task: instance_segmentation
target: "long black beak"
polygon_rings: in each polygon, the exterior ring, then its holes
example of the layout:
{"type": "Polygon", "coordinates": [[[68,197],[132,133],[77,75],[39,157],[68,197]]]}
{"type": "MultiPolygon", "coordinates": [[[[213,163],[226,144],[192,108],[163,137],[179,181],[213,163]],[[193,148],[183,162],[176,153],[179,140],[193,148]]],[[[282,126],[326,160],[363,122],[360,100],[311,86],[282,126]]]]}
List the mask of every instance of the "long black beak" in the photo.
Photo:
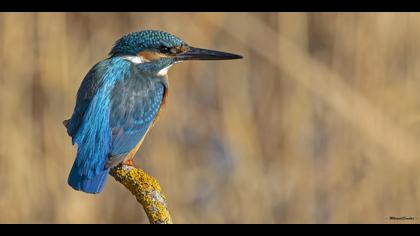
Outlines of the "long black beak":
{"type": "Polygon", "coordinates": [[[222,60],[239,59],[243,58],[242,56],[225,52],[218,51],[205,49],[198,48],[192,47],[188,47],[190,48],[186,51],[176,56],[176,59],[180,61],[187,60],[222,60]]]}

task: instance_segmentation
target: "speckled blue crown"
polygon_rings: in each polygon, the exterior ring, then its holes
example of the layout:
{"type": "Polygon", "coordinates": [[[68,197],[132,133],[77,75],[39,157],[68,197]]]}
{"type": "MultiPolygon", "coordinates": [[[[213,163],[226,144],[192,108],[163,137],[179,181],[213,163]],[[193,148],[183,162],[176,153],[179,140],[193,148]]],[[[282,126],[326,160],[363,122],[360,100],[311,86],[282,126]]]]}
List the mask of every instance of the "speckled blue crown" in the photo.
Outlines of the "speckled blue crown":
{"type": "Polygon", "coordinates": [[[145,31],[133,32],[128,34],[117,40],[109,54],[112,55],[135,55],[139,52],[146,49],[157,49],[162,46],[169,47],[179,46],[185,43],[179,38],[169,33],[157,30],[143,30],[145,31]]]}

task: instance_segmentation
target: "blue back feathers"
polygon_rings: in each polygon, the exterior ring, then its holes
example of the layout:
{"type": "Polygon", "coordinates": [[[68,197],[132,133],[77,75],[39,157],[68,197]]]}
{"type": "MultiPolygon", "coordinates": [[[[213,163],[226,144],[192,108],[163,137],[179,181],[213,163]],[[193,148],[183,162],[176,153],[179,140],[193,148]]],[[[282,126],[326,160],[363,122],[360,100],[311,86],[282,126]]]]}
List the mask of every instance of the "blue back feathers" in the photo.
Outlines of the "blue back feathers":
{"type": "Polygon", "coordinates": [[[103,61],[94,66],[87,75],[78,92],[75,110],[67,126],[69,135],[72,136],[73,144],[77,144],[77,155],[69,177],[68,182],[73,188],[91,193],[101,192],[108,173],[104,166],[111,149],[111,127],[109,126],[110,102],[110,95],[116,82],[122,79],[128,75],[130,64],[121,59],[116,58],[103,61]]]}

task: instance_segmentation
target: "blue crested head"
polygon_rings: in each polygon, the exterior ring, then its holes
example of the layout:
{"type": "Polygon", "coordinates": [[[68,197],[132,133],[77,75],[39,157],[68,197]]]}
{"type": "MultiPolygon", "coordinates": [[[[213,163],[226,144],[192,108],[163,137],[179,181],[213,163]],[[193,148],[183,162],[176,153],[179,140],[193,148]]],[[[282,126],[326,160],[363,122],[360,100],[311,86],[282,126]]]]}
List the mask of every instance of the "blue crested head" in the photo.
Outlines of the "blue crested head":
{"type": "Polygon", "coordinates": [[[162,31],[156,30],[143,30],[145,31],[133,32],[128,34],[124,36],[115,42],[114,46],[109,54],[112,56],[115,55],[129,55],[136,56],[139,52],[146,51],[159,53],[163,54],[172,52],[176,54],[175,48],[179,48],[187,46],[185,42],[179,38],[171,34],[162,31]]]}

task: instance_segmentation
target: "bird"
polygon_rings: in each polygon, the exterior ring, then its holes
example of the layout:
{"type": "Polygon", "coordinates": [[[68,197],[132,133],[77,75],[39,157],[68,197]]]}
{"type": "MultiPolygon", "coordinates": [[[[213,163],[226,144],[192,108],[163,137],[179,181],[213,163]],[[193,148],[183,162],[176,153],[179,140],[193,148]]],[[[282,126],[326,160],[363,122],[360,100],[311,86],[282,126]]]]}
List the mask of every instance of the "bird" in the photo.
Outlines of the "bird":
{"type": "Polygon", "coordinates": [[[133,165],[132,159],[142,144],[144,139],[158,119],[163,107],[165,106],[168,93],[168,70],[175,64],[183,61],[194,60],[218,60],[241,59],[240,55],[219,51],[193,47],[174,35],[160,30],[143,30],[126,34],[115,42],[106,59],[101,60],[90,69],[82,81],[77,92],[75,106],[71,117],[63,122],[67,132],[77,149],[76,157],[69,174],[67,182],[73,189],[91,194],[96,194],[103,191],[110,169],[121,164],[133,165]]]}

